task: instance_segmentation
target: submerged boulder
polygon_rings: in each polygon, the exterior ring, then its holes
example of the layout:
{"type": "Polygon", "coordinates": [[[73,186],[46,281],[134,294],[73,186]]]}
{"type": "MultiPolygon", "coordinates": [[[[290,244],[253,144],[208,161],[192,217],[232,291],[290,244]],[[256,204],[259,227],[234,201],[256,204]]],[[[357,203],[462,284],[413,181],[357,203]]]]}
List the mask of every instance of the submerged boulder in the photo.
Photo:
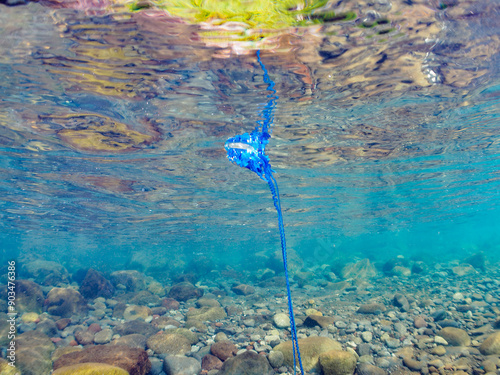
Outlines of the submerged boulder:
{"type": "Polygon", "coordinates": [[[172,287],[168,294],[168,297],[182,302],[186,301],[193,298],[200,298],[203,294],[203,290],[194,286],[194,285],[189,282],[182,282],[172,286],[172,287]]]}
{"type": "Polygon", "coordinates": [[[38,283],[42,285],[52,285],[69,284],[69,274],[65,267],[64,267],[59,263],[51,261],[40,260],[36,260],[27,263],[23,265],[23,268],[26,273],[38,283]]]}
{"type": "Polygon", "coordinates": [[[145,375],[151,370],[151,363],[146,352],[142,349],[132,348],[125,346],[107,344],[87,347],[80,351],[77,351],[63,355],[56,360],[53,365],[54,370],[68,366],[84,363],[102,363],[121,368],[128,372],[131,375],[145,375]]]}
{"type": "Polygon", "coordinates": [[[438,332],[437,335],[442,337],[447,341],[449,345],[454,346],[471,346],[471,340],[469,336],[465,330],[459,328],[451,327],[445,327],[438,332]]]}
{"type": "Polygon", "coordinates": [[[48,313],[52,315],[68,318],[74,315],[82,315],[87,312],[87,305],[81,294],[76,290],[69,288],[53,288],[48,294],[45,303],[45,308],[48,313]]]}
{"type": "Polygon", "coordinates": [[[332,350],[327,352],[323,353],[319,356],[319,360],[322,371],[324,375],[349,375],[353,374],[356,367],[357,360],[354,354],[346,351],[340,350],[332,350]]]}
{"type": "Polygon", "coordinates": [[[16,337],[16,355],[17,359],[16,364],[23,375],[47,375],[51,374],[52,366],[51,354],[56,349],[50,338],[44,333],[37,331],[28,331],[16,337]]]}
{"type": "Polygon", "coordinates": [[[111,274],[111,281],[115,287],[123,289],[130,292],[134,292],[144,290],[146,289],[145,275],[135,270],[124,270],[120,271],[116,271],[111,274]]]}
{"type": "Polygon", "coordinates": [[[274,371],[270,365],[266,357],[251,351],[246,351],[241,354],[226,360],[217,375],[273,375],[274,371]]]}
{"type": "Polygon", "coordinates": [[[83,280],[79,289],[82,296],[88,299],[94,299],[98,297],[110,298],[114,293],[115,289],[111,282],[105,278],[103,274],[93,269],[89,269],[86,274],[85,278],[83,280]]]}
{"type": "Polygon", "coordinates": [[[482,354],[485,355],[500,355],[500,331],[492,334],[486,338],[486,339],[481,345],[479,349],[482,354]]]}
{"type": "Polygon", "coordinates": [[[16,309],[19,313],[26,312],[32,312],[41,313],[43,308],[44,298],[42,290],[40,286],[34,282],[29,280],[18,280],[15,282],[16,288],[16,309]]]}
{"type": "Polygon", "coordinates": [[[191,351],[191,343],[189,339],[184,336],[180,334],[160,334],[162,333],[151,336],[147,341],[148,348],[159,354],[182,355],[191,351]]]}

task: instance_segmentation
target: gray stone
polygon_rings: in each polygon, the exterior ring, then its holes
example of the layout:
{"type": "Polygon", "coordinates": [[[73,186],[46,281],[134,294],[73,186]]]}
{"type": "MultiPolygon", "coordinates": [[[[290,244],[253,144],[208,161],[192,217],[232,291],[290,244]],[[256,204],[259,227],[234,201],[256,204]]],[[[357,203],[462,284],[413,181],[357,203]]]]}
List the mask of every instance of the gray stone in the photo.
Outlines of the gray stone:
{"type": "Polygon", "coordinates": [[[383,304],[379,303],[369,303],[371,304],[366,304],[359,307],[360,308],[356,311],[359,313],[366,314],[379,314],[386,311],[386,308],[383,304]]]}
{"type": "Polygon", "coordinates": [[[431,314],[431,316],[434,320],[435,321],[439,321],[445,319],[447,315],[446,311],[444,309],[440,309],[435,311],[431,314]]]}
{"type": "Polygon", "coordinates": [[[164,361],[164,365],[163,366],[164,370],[167,375],[193,375],[198,374],[201,370],[201,363],[196,359],[191,357],[181,356],[172,356],[168,355],[163,357],[164,361]]]}
{"type": "Polygon", "coordinates": [[[95,333],[94,338],[94,343],[99,344],[106,344],[110,342],[112,338],[113,334],[113,332],[111,329],[107,328],[95,333]]]}
{"type": "Polygon", "coordinates": [[[371,355],[371,348],[370,344],[364,343],[360,343],[362,344],[357,345],[357,352],[359,356],[371,355]]]}
{"type": "Polygon", "coordinates": [[[365,331],[361,333],[361,338],[367,343],[371,342],[373,338],[373,336],[372,332],[368,331],[365,331]]]}
{"type": "Polygon", "coordinates": [[[400,308],[401,310],[406,312],[410,310],[410,307],[409,303],[407,299],[404,295],[400,293],[397,293],[394,295],[393,302],[395,306],[400,308]]]}

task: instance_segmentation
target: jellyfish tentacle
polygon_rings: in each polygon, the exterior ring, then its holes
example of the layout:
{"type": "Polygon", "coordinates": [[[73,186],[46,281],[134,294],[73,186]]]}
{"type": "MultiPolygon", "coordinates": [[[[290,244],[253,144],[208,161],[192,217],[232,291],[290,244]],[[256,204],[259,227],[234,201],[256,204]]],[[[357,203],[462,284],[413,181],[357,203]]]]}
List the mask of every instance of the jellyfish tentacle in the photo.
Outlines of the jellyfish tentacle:
{"type": "Polygon", "coordinates": [[[257,126],[250,134],[246,133],[230,138],[225,143],[228,159],[240,166],[249,169],[254,172],[263,180],[267,182],[271,192],[275,208],[277,212],[285,277],[286,281],[288,309],[289,313],[292,342],[293,358],[293,370],[295,375],[297,358],[299,363],[301,374],[305,375],[303,368],[299,347],[292,300],[288,269],[287,252],[284,225],[278,186],[277,182],[274,177],[269,158],[265,153],[265,148],[271,136],[271,129],[274,119],[274,110],[276,107],[278,97],[275,88],[275,84],[271,79],[265,66],[260,58],[260,51],[257,51],[257,58],[260,65],[264,72],[264,82],[268,84],[267,90],[272,93],[266,96],[269,99],[261,112],[261,120],[257,120],[257,126]]]}

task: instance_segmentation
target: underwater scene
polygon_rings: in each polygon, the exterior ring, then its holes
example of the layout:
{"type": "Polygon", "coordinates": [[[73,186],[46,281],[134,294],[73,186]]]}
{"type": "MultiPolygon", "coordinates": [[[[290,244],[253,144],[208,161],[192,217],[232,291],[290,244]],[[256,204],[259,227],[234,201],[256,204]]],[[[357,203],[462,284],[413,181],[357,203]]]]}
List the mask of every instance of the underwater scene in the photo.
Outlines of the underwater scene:
{"type": "Polygon", "coordinates": [[[493,0],[0,0],[0,375],[58,375],[500,375],[500,2],[493,0]]]}

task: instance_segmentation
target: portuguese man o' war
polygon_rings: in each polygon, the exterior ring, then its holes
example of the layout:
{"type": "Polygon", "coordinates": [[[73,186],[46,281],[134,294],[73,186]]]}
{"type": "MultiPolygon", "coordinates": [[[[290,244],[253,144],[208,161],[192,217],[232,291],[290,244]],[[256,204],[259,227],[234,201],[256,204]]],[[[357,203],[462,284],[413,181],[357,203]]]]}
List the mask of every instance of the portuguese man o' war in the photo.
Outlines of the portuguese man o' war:
{"type": "Polygon", "coordinates": [[[298,358],[301,374],[305,374],[302,363],[299,348],[291,294],[287,262],[287,255],[285,234],[279,194],[278,185],[273,175],[273,171],[270,164],[269,158],[265,153],[265,148],[271,136],[271,132],[270,128],[274,120],[273,113],[278,97],[274,88],[275,84],[271,79],[266,68],[262,62],[260,56],[260,51],[257,51],[257,59],[264,73],[264,82],[268,84],[267,90],[272,93],[266,96],[270,99],[261,112],[261,120],[258,120],[256,128],[250,134],[246,133],[229,138],[225,143],[228,159],[240,166],[249,169],[254,172],[262,179],[267,182],[272,194],[274,205],[277,211],[286,284],[292,341],[294,374],[296,374],[296,362],[298,358]]]}

